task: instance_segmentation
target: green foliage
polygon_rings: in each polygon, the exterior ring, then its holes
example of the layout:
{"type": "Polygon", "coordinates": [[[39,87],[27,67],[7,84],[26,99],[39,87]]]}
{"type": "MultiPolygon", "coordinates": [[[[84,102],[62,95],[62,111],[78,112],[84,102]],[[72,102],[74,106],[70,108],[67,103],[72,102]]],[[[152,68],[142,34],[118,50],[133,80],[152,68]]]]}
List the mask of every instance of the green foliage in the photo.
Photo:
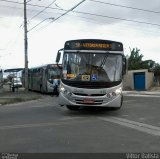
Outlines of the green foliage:
{"type": "Polygon", "coordinates": [[[140,49],[136,48],[131,49],[133,50],[130,49],[131,53],[128,60],[128,70],[132,70],[147,69],[152,69],[154,68],[156,63],[154,62],[156,61],[150,60],[146,60],[144,61],[142,60],[143,56],[144,55],[140,54],[140,49]]]}
{"type": "Polygon", "coordinates": [[[160,76],[160,64],[156,63],[154,68],[154,72],[156,76],[160,76]]]}
{"type": "Polygon", "coordinates": [[[139,53],[140,50],[136,48],[132,48],[134,49],[130,50],[131,52],[130,56],[128,60],[128,69],[130,70],[134,70],[141,69],[141,64],[143,56],[144,55],[140,54],[139,53]]]}
{"type": "Polygon", "coordinates": [[[142,61],[142,69],[144,69],[153,70],[155,66],[155,61],[151,60],[144,60],[146,61],[142,61]]]}

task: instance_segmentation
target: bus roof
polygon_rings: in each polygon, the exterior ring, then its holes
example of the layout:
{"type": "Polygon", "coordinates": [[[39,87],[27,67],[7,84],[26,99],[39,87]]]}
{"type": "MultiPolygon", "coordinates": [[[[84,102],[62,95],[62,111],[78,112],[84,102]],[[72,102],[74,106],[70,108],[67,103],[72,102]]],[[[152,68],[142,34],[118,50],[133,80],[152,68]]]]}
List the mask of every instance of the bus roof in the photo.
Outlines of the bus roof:
{"type": "Polygon", "coordinates": [[[57,64],[47,64],[43,65],[35,67],[31,67],[30,69],[34,69],[45,68],[50,68],[57,67],[57,64]]]}
{"type": "Polygon", "coordinates": [[[4,72],[18,72],[23,70],[25,68],[16,68],[12,69],[5,69],[4,72]]]}

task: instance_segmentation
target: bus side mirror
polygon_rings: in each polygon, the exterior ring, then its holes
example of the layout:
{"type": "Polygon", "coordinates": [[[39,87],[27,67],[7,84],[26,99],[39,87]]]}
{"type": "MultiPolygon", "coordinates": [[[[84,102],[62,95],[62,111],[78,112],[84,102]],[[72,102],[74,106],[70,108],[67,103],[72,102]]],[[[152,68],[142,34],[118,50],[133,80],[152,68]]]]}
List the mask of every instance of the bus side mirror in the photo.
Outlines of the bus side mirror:
{"type": "Polygon", "coordinates": [[[122,74],[125,75],[126,73],[127,65],[127,61],[125,57],[123,57],[123,61],[122,74]]]}
{"type": "Polygon", "coordinates": [[[61,52],[58,51],[56,59],[56,63],[59,63],[61,56],[61,52]]]}
{"type": "Polygon", "coordinates": [[[63,47],[62,49],[58,50],[57,56],[56,59],[56,63],[59,63],[61,56],[61,51],[64,51],[63,47]]]}

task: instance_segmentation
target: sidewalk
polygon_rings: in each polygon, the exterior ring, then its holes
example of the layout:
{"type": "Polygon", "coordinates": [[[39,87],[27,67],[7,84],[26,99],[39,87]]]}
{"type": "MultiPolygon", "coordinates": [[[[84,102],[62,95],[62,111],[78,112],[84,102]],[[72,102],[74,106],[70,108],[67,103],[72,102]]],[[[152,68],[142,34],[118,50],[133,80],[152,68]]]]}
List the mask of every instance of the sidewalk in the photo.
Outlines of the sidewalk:
{"type": "Polygon", "coordinates": [[[136,95],[134,94],[139,95],[156,95],[160,96],[160,87],[153,87],[152,89],[145,91],[139,91],[133,90],[129,91],[125,90],[123,92],[124,95],[131,94],[136,95]]]}

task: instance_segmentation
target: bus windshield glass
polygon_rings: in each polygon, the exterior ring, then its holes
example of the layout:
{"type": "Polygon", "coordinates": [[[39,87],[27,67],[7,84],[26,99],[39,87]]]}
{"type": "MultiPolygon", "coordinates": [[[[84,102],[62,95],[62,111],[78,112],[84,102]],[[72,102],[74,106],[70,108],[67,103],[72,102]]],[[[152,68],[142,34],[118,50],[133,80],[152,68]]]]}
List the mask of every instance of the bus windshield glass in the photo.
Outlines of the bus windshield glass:
{"type": "Polygon", "coordinates": [[[63,60],[63,64],[62,79],[66,80],[75,81],[79,81],[106,82],[112,82],[121,81],[122,77],[122,55],[118,54],[102,53],[93,53],[95,52],[89,53],[86,52],[82,53],[75,53],[65,52],[64,55],[63,60]]]}
{"type": "Polygon", "coordinates": [[[56,67],[54,68],[49,68],[48,71],[48,79],[60,78],[60,72],[61,70],[56,67]]]}

